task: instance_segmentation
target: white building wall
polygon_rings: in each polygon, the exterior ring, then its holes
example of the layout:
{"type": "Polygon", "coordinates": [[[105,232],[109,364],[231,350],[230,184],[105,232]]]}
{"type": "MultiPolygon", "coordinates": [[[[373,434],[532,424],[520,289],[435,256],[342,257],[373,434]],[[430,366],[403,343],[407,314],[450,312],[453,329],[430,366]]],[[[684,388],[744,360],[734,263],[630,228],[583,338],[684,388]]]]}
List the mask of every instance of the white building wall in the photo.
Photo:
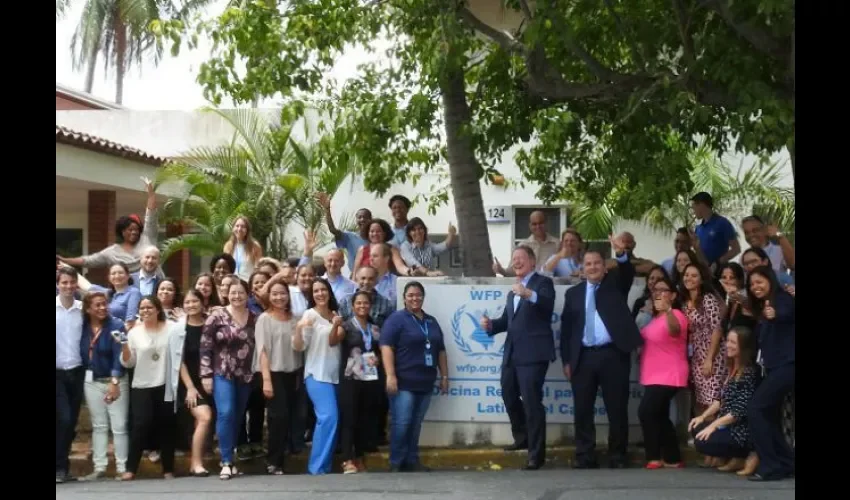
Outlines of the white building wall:
{"type": "MultiPolygon", "coordinates": [[[[177,156],[194,147],[224,144],[233,138],[233,128],[222,117],[207,111],[57,111],[57,123],[81,132],[85,132],[162,156],[177,156]]],[[[352,215],[360,208],[369,208],[376,217],[391,218],[387,200],[394,194],[404,194],[413,200],[418,193],[426,197],[433,192],[433,186],[443,184],[446,180],[435,174],[423,176],[415,188],[409,183],[396,183],[385,196],[379,197],[365,191],[360,183],[346,183],[332,200],[332,211],[337,222],[345,212],[352,215]]],[[[127,189],[139,189],[137,178],[146,166],[134,164],[130,167],[118,169],[96,162],[92,164],[86,155],[104,156],[57,144],[57,175],[60,175],[59,148],[72,149],[76,152],[64,152],[68,159],[61,167],[94,183],[108,178],[110,183],[127,189]]],[[[494,206],[529,207],[541,205],[535,197],[536,185],[528,183],[525,188],[514,187],[521,176],[513,160],[517,146],[506,153],[499,167],[511,187],[504,187],[482,184],[482,194],[485,208],[494,206]]],[[[638,243],[636,255],[659,262],[671,256],[673,234],[659,234],[634,221],[624,221],[616,225],[617,231],[628,230],[634,234],[638,243]]],[[[526,222],[512,221],[508,223],[489,223],[491,247],[495,257],[504,263],[508,260],[513,246],[515,229],[520,237],[527,236],[526,222]]],[[[427,201],[421,201],[411,209],[411,216],[420,216],[435,234],[445,233],[449,223],[456,223],[453,201],[450,196],[448,204],[440,207],[434,215],[427,214],[427,201]]],[[[745,171],[753,166],[756,158],[731,155],[727,159],[735,170],[740,163],[745,171]]],[[[286,233],[301,243],[303,230],[299,227],[289,227],[286,233]]],[[[303,139],[306,135],[302,127],[295,127],[294,136],[303,139]]],[[[790,162],[786,162],[786,183],[791,186],[790,162]]],[[[278,110],[261,110],[271,119],[276,119],[278,110]]],[[[561,230],[569,224],[562,214],[561,230]]],[[[738,227],[740,217],[733,217],[732,222],[738,227]]],[[[779,159],[788,159],[785,153],[775,156],[779,159]]],[[[746,244],[741,234],[742,248],[746,244]]]]}

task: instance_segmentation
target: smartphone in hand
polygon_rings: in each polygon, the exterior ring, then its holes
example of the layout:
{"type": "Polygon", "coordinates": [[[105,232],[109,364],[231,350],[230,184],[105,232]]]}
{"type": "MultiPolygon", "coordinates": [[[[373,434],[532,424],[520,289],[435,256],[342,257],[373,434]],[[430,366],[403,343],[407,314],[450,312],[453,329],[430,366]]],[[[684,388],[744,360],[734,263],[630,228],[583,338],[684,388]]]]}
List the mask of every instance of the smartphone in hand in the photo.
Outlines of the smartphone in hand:
{"type": "Polygon", "coordinates": [[[127,333],[119,330],[115,330],[110,333],[111,334],[114,340],[122,344],[126,344],[127,342],[127,333]]]}

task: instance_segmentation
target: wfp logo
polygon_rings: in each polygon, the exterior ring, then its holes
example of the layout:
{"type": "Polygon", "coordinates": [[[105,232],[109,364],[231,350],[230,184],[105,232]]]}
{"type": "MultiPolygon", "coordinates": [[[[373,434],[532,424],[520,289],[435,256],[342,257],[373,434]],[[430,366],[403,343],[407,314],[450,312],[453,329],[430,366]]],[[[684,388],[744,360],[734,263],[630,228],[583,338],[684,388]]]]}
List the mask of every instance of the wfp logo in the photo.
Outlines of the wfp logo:
{"type": "Polygon", "coordinates": [[[477,310],[472,313],[466,311],[466,305],[462,305],[453,315],[451,323],[454,341],[459,350],[471,358],[501,358],[504,352],[504,343],[498,348],[494,347],[495,339],[482,329],[480,323],[480,318],[485,315],[491,318],[500,316],[502,311],[498,310],[498,314],[491,314],[486,310],[477,310]]]}

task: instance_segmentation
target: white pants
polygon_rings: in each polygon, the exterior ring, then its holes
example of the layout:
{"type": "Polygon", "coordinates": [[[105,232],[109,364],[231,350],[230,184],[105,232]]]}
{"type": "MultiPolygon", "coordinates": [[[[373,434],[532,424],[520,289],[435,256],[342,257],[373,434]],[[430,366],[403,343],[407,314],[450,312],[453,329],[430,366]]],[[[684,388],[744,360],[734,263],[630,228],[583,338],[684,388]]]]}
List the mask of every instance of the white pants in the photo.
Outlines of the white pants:
{"type": "Polygon", "coordinates": [[[110,426],[113,435],[116,469],[119,474],[125,472],[129,449],[128,418],[130,399],[129,386],[126,376],[119,380],[120,397],[108,405],[104,400],[111,382],[99,380],[84,383],[84,392],[86,403],[90,413],[92,429],[92,446],[94,467],[95,471],[105,471],[108,464],[107,452],[110,426]]]}

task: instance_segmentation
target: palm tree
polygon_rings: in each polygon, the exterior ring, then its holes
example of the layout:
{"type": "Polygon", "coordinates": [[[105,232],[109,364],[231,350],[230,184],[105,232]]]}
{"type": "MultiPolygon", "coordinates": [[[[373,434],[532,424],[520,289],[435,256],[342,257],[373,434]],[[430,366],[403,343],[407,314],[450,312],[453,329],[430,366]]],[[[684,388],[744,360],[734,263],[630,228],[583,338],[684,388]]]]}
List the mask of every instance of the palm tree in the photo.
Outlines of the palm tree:
{"type": "MultiPolygon", "coordinates": [[[[794,189],[782,186],[784,162],[764,160],[746,171],[742,160],[735,171],[703,143],[691,153],[693,192],[680,194],[667,205],[653,208],[643,214],[642,221],[650,228],[661,233],[670,234],[680,227],[692,225],[693,221],[689,198],[693,193],[704,191],[711,193],[715,203],[715,210],[734,221],[740,221],[743,217],[755,213],[783,228],[787,232],[793,234],[795,222],[795,206],[794,189]]],[[[595,240],[607,238],[620,218],[611,208],[614,203],[606,203],[595,208],[581,199],[571,205],[573,225],[586,239],[595,240]]],[[[623,192],[616,190],[611,193],[610,201],[616,200],[623,192]]]]}
{"type": "MultiPolygon", "coordinates": [[[[315,153],[314,144],[298,142],[293,136],[293,124],[270,120],[265,114],[252,109],[206,110],[219,115],[235,129],[231,143],[213,147],[202,147],[191,150],[178,161],[161,169],[156,182],[177,182],[182,184],[182,195],[166,203],[163,217],[169,223],[181,223],[191,228],[193,233],[165,240],[162,250],[164,259],[178,250],[189,249],[202,255],[218,252],[228,237],[233,220],[240,215],[248,216],[252,221],[254,235],[264,246],[266,255],[284,259],[291,251],[291,242],[285,239],[285,229],[292,221],[318,234],[320,241],[326,239],[323,214],[315,198],[316,191],[335,193],[348,176],[357,173],[357,164],[353,161],[344,165],[327,165],[315,153]]],[[[281,112],[281,121],[291,115],[281,112]]]]}
{"type": "MultiPolygon", "coordinates": [[[[121,104],[123,100],[124,76],[131,65],[141,66],[146,57],[151,57],[153,63],[157,65],[162,55],[162,47],[156,43],[156,39],[148,28],[151,22],[162,19],[181,18],[208,4],[211,0],[184,0],[177,2],[169,0],[86,0],[80,21],[71,41],[72,67],[76,71],[86,67],[85,91],[91,93],[98,56],[102,55],[105,69],[116,68],[116,103],[121,104]]],[[[66,9],[71,0],[57,0],[57,15],[66,9]]]]}

